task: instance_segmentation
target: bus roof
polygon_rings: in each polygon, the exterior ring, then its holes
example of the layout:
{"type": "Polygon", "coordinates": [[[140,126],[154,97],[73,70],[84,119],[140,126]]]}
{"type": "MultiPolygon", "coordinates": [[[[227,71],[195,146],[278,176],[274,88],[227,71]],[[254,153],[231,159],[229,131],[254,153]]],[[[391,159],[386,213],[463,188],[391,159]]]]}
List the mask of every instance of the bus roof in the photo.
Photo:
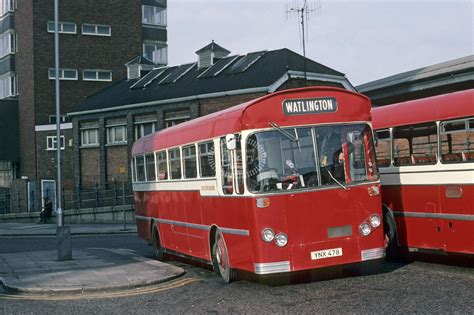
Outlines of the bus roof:
{"type": "Polygon", "coordinates": [[[378,107],[372,109],[372,117],[374,129],[381,129],[405,125],[422,123],[440,120],[444,120],[472,116],[474,115],[474,89],[467,90],[415,100],[378,107]]]}
{"type": "Polygon", "coordinates": [[[138,140],[134,144],[132,150],[133,155],[162,149],[212,138],[249,129],[268,128],[270,122],[276,122],[281,126],[300,125],[335,122],[358,121],[370,121],[370,101],[366,96],[340,88],[324,86],[326,87],[309,87],[285,90],[267,95],[236,106],[188,121],[152,134],[138,140]],[[330,113],[287,115],[283,113],[282,106],[284,100],[290,99],[325,98],[331,97],[336,99],[338,104],[338,112],[330,113]]]}

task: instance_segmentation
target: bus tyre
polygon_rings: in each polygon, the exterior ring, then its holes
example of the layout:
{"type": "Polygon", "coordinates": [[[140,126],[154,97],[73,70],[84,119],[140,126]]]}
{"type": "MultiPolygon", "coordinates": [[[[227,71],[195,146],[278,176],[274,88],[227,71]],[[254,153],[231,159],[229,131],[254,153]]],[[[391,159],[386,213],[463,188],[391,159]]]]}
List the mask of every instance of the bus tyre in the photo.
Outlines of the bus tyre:
{"type": "Polygon", "coordinates": [[[223,279],[226,283],[230,283],[236,279],[236,273],[229,265],[229,260],[228,253],[224,239],[222,233],[218,231],[216,235],[214,243],[212,249],[212,257],[214,270],[220,274],[223,279]]]}
{"type": "Polygon", "coordinates": [[[400,258],[400,250],[398,242],[397,230],[395,220],[393,214],[384,204],[383,209],[384,233],[387,240],[386,258],[389,260],[396,260],[400,258]]]}
{"type": "Polygon", "coordinates": [[[154,251],[155,257],[157,260],[162,261],[164,257],[164,254],[159,235],[158,229],[156,223],[153,223],[152,234],[152,246],[154,251]]]}

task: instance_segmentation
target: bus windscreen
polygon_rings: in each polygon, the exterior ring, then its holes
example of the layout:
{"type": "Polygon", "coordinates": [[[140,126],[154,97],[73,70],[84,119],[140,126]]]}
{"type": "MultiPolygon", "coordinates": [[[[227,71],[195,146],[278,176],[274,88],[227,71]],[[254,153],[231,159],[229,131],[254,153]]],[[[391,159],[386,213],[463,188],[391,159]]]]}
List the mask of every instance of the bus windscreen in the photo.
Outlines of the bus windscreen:
{"type": "Polygon", "coordinates": [[[336,185],[342,185],[377,180],[377,171],[374,163],[375,159],[371,128],[365,124],[353,124],[351,125],[337,125],[312,127],[278,128],[274,130],[255,133],[248,138],[246,146],[247,158],[247,184],[250,191],[255,192],[275,192],[287,190],[315,188],[336,185]]]}

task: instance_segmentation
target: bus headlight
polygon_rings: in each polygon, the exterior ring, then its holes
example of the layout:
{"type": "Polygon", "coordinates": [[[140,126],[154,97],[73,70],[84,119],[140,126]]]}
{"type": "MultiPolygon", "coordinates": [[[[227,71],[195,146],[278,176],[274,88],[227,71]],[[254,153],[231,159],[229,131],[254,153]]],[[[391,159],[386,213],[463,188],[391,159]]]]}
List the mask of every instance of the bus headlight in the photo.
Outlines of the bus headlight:
{"type": "Polygon", "coordinates": [[[365,223],[362,223],[359,227],[360,234],[363,236],[368,236],[371,232],[371,228],[369,224],[364,222],[365,223]]]}
{"type": "Polygon", "coordinates": [[[370,220],[370,225],[374,228],[376,228],[380,226],[381,222],[381,221],[380,217],[376,214],[375,214],[371,216],[369,222],[370,220]]]}
{"type": "Polygon", "coordinates": [[[286,234],[284,233],[280,233],[275,236],[275,243],[278,247],[282,247],[286,246],[288,242],[288,238],[286,234]]]}
{"type": "Polygon", "coordinates": [[[262,232],[261,236],[263,240],[263,241],[268,242],[272,242],[275,237],[274,232],[271,228],[265,228],[262,232]]]}

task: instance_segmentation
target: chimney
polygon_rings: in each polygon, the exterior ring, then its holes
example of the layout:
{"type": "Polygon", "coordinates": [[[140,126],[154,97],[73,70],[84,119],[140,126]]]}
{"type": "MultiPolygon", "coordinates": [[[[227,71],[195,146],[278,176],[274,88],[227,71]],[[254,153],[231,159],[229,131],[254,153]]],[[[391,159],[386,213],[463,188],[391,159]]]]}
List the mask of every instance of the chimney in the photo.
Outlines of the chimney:
{"type": "Polygon", "coordinates": [[[216,59],[227,57],[231,52],[215,43],[213,39],[211,43],[195,52],[198,56],[198,68],[204,68],[209,67],[213,65],[216,59]]]}
{"type": "Polygon", "coordinates": [[[151,61],[141,55],[136,57],[125,65],[127,68],[127,79],[135,79],[140,78],[143,74],[148,72],[152,70],[154,68],[155,64],[151,61]]]}

